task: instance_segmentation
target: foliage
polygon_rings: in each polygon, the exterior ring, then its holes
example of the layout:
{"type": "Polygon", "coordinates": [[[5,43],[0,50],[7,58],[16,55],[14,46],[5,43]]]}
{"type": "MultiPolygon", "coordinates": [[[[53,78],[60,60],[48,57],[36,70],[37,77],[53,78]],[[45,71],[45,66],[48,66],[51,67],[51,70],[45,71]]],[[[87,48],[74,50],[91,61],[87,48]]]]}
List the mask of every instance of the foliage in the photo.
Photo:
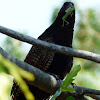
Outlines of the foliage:
{"type": "Polygon", "coordinates": [[[10,54],[21,60],[23,60],[25,57],[25,53],[23,48],[22,47],[22,42],[19,41],[10,37],[7,37],[4,42],[3,45],[3,46],[5,50],[6,51],[10,54]]]}
{"type": "MultiPolygon", "coordinates": [[[[73,87],[68,86],[73,82],[74,78],[78,75],[77,74],[81,69],[80,65],[78,65],[74,67],[68,75],[67,74],[62,85],[60,89],[58,89],[51,99],[51,100],[55,100],[61,93],[62,92],[67,91],[71,91],[75,92],[75,89],[74,91],[73,87]]],[[[70,97],[67,97],[70,99],[66,99],[68,100],[71,100],[70,97]]],[[[72,97],[71,96],[71,98],[72,98],[72,97]]]]}
{"type": "MultiPolygon", "coordinates": [[[[99,39],[100,35],[100,20],[99,15],[100,17],[99,9],[95,9],[97,10],[90,8],[92,9],[87,9],[83,10],[77,6],[76,11],[76,15],[77,13],[76,18],[78,15],[78,20],[76,20],[75,27],[73,44],[73,48],[83,50],[90,51],[95,53],[100,54],[100,37],[99,39]]],[[[77,76],[77,79],[73,81],[78,85],[83,86],[90,88],[96,89],[100,89],[100,77],[99,79],[100,73],[100,65],[97,63],[90,61],[78,58],[74,58],[74,63],[72,64],[76,65],[80,64],[82,67],[82,69],[77,76]]],[[[55,9],[52,15],[53,15],[52,20],[51,18],[52,23],[55,19],[57,15],[59,7],[55,9]]],[[[66,0],[64,0],[65,3],[66,0]]]]}
{"type": "MultiPolygon", "coordinates": [[[[100,53],[100,45],[99,47],[100,43],[100,38],[99,40],[100,35],[99,28],[99,24],[97,22],[100,20],[95,16],[99,14],[93,14],[97,12],[96,11],[92,9],[87,9],[89,10],[82,12],[84,11],[81,11],[80,16],[80,18],[76,26],[77,26],[77,30],[76,30],[74,39],[73,46],[74,48],[84,50],[93,52],[98,53],[100,53]],[[96,29],[95,27],[96,25],[96,29]]],[[[89,70],[93,71],[100,70],[99,66],[98,68],[99,64],[89,61],[85,60],[80,60],[79,62],[78,60],[78,64],[80,62],[84,69],[85,70],[89,70]]],[[[76,59],[75,62],[77,62],[76,59]]]]}
{"type": "Polygon", "coordinates": [[[65,100],[75,100],[74,97],[70,96],[65,100]]]}
{"type": "Polygon", "coordinates": [[[93,9],[89,9],[88,12],[88,17],[89,23],[91,27],[92,28],[96,31],[100,33],[100,18],[99,20],[100,13],[98,11],[98,13],[93,9]]]}
{"type": "MultiPolygon", "coordinates": [[[[99,40],[100,34],[100,20],[99,18],[100,14],[98,14],[98,12],[93,9],[87,9],[83,11],[82,12],[81,8],[77,8],[79,18],[75,28],[74,40],[73,45],[74,48],[77,49],[85,50],[93,52],[98,53],[100,54],[100,38],[99,40]]],[[[82,69],[77,76],[77,78],[74,82],[78,85],[84,86],[87,87],[100,89],[100,85],[99,87],[100,81],[99,77],[100,73],[100,68],[99,64],[89,61],[77,58],[75,58],[74,61],[74,65],[80,64],[82,67],[82,69]]],[[[21,70],[13,65],[12,64],[0,56],[0,80],[2,80],[2,82],[0,82],[0,85],[3,89],[0,88],[0,99],[3,100],[4,100],[7,98],[5,97],[10,98],[5,95],[10,94],[11,84],[8,83],[12,83],[12,81],[6,73],[9,73],[14,74],[15,78],[16,76],[15,80],[20,82],[20,80],[21,78],[22,84],[23,82],[23,81],[21,77],[21,70]],[[1,94],[1,90],[2,92],[4,94],[1,94]],[[8,84],[3,84],[6,83],[8,84]],[[18,78],[19,76],[20,78],[18,78]],[[13,66],[13,69],[12,67],[13,66]],[[12,73],[13,72],[15,73],[12,73]],[[16,73],[18,74],[15,74],[16,73]]],[[[14,39],[12,39],[9,37],[7,37],[3,45],[4,49],[10,54],[18,58],[19,59],[23,60],[23,59],[25,55],[23,51],[25,51],[20,47],[22,47],[22,43],[14,39]]],[[[52,22],[54,21],[56,17],[59,10],[59,7],[55,9],[52,15],[52,22]]],[[[55,95],[58,96],[62,91],[61,89],[57,91],[55,95]]],[[[29,91],[26,85],[20,85],[20,87],[25,86],[27,91],[29,91]]],[[[70,97],[66,99],[69,100],[70,97]]],[[[63,1],[67,1],[69,0],[65,0],[63,1]]],[[[26,76],[25,73],[24,76],[26,76]]]]}
{"type": "MultiPolygon", "coordinates": [[[[27,99],[27,100],[31,99],[29,100],[34,100],[34,96],[33,95],[30,91],[28,87],[24,81],[23,78],[27,80],[32,81],[34,80],[34,78],[33,74],[30,73],[24,70],[23,70],[16,65],[12,63],[8,60],[2,57],[2,55],[0,55],[0,79],[1,78],[3,77],[5,79],[3,80],[9,83],[6,84],[10,84],[9,81],[12,79],[8,78],[7,80],[7,76],[9,76],[5,73],[11,74],[10,75],[14,76],[14,80],[19,84],[19,86],[23,92],[25,96],[27,99]],[[3,76],[1,76],[2,75],[3,73],[3,76]]],[[[0,95],[0,98],[2,98],[2,100],[6,100],[5,97],[6,99],[9,93],[10,95],[10,92],[9,92],[11,88],[11,86],[5,84],[2,89],[1,91],[4,91],[2,95],[0,95]]],[[[3,81],[0,83],[0,87],[1,86],[3,81]]]]}

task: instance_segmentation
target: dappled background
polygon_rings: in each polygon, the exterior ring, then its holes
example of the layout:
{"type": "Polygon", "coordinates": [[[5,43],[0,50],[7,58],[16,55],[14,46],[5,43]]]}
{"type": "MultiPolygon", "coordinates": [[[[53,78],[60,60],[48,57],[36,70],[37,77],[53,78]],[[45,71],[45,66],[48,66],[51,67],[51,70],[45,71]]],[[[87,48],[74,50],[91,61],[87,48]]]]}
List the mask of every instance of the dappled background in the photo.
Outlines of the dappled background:
{"type": "MultiPolygon", "coordinates": [[[[76,21],[75,28],[73,44],[73,48],[83,50],[90,51],[95,53],[100,54],[100,17],[99,19],[100,14],[100,10],[98,9],[96,5],[95,8],[92,8],[90,7],[86,9],[84,9],[78,6],[78,3],[74,1],[76,6],[77,6],[76,9],[76,17],[78,17],[76,21]]],[[[99,79],[100,73],[100,64],[90,61],[78,58],[74,58],[74,65],[72,66],[78,65],[76,64],[80,64],[82,69],[79,73],[75,81],[76,84],[82,86],[95,89],[99,89],[100,91],[100,77],[99,79]]],[[[56,8],[53,13],[52,18],[52,23],[55,18],[59,8],[56,8]]]]}
{"type": "MultiPolygon", "coordinates": [[[[73,44],[73,48],[83,50],[90,51],[95,53],[100,54],[100,20],[99,15],[100,17],[100,11],[99,6],[90,7],[92,6],[90,6],[84,9],[83,7],[79,6],[80,5],[77,1],[74,0],[74,2],[76,6],[76,21],[74,35],[73,44]]],[[[100,77],[99,79],[100,73],[100,64],[90,61],[78,58],[74,58],[74,64],[73,66],[80,64],[82,69],[79,73],[74,82],[78,85],[86,87],[95,89],[99,89],[100,91],[100,77]]],[[[2,45],[1,45],[3,49],[7,51],[7,52],[21,60],[25,60],[24,59],[27,54],[29,50],[30,49],[26,49],[26,52],[25,50],[26,44],[24,44],[21,42],[14,39],[9,38],[11,37],[6,37],[3,41],[2,45]]],[[[54,21],[61,6],[66,0],[62,0],[59,5],[59,6],[54,7],[54,9],[52,11],[51,20],[50,18],[50,23],[52,23],[54,21]]],[[[22,31],[18,30],[16,30],[24,34],[28,35],[28,31],[25,31],[26,29],[22,31]]],[[[33,30],[34,30],[35,26],[34,26],[33,30]]],[[[37,23],[36,25],[38,25],[37,23]]],[[[84,4],[85,6],[85,3],[84,4]]],[[[37,21],[38,23],[38,20],[37,21]]]]}

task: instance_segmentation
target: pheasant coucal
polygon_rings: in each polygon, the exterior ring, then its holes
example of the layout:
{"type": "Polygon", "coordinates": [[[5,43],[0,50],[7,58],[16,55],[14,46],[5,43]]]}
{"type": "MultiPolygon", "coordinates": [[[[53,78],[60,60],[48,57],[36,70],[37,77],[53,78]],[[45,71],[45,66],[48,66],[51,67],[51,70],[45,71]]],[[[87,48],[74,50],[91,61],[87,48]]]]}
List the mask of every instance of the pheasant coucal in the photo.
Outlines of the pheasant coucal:
{"type": "MultiPolygon", "coordinates": [[[[44,71],[53,75],[55,75],[60,78],[59,79],[63,80],[66,74],[70,71],[73,64],[73,57],[65,55],[58,53],[57,53],[43,49],[40,47],[36,47],[32,46],[31,50],[29,52],[24,61],[29,64],[34,66],[44,71]]],[[[63,19],[64,16],[67,12],[69,8],[74,8],[74,4],[71,2],[66,2],[64,4],[60,10],[56,19],[52,25],[44,31],[44,33],[38,37],[38,39],[52,43],[72,48],[73,33],[74,29],[75,17],[75,9],[65,18],[65,22],[63,19]]],[[[48,96],[49,98],[50,94],[43,91],[29,84],[28,85],[31,91],[35,96],[35,99],[38,100],[45,100],[48,96]]],[[[17,90],[16,83],[15,82],[12,91],[14,96],[14,100],[26,100],[22,92],[16,93],[14,93],[18,91],[17,90]],[[16,89],[14,89],[15,87],[16,89]],[[15,90],[17,91],[14,91],[15,90]],[[15,95],[16,94],[18,95],[15,95]]]]}

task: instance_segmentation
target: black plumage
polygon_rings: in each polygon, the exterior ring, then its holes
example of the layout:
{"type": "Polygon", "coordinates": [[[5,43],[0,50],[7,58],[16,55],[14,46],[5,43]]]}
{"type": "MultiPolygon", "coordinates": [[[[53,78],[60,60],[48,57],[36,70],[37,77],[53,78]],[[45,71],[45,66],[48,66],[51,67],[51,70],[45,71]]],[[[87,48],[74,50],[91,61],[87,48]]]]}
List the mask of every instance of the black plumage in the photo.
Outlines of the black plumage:
{"type": "MultiPolygon", "coordinates": [[[[29,52],[24,61],[46,72],[55,75],[57,75],[58,78],[63,79],[68,72],[70,71],[73,63],[73,57],[64,55],[63,54],[57,53],[44,49],[43,49],[40,47],[36,47],[32,46],[31,50],[29,52]]],[[[52,43],[72,48],[73,33],[75,20],[75,9],[71,14],[70,13],[66,19],[66,21],[69,23],[64,22],[64,27],[63,25],[63,21],[62,19],[63,17],[66,13],[68,8],[70,7],[74,7],[73,3],[70,2],[66,2],[62,7],[59,12],[57,17],[53,24],[48,28],[47,28],[43,34],[38,37],[38,39],[52,43]]],[[[29,84],[28,84],[30,89],[35,96],[36,98],[36,100],[42,100],[47,98],[50,94],[43,91],[29,84]]],[[[25,99],[21,92],[18,93],[18,96],[13,92],[15,96],[16,99],[13,100],[25,100],[25,99]]],[[[16,83],[13,87],[14,90],[16,83]]]]}

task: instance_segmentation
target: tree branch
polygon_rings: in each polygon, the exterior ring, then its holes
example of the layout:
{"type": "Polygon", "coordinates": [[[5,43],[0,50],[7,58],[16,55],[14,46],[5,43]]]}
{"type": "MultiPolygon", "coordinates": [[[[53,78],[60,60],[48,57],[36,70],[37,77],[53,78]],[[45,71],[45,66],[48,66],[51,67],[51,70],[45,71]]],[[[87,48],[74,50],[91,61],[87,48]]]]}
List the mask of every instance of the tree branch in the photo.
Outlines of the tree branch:
{"type": "Polygon", "coordinates": [[[0,52],[5,58],[9,60],[13,63],[14,63],[20,67],[21,68],[27,71],[32,73],[32,75],[33,73],[35,77],[35,81],[29,82],[30,83],[39,88],[45,91],[48,91],[50,93],[55,93],[56,90],[60,88],[59,87],[62,85],[62,81],[60,80],[56,80],[54,76],[53,78],[53,76],[46,73],[37,68],[26,63],[12,56],[6,52],[0,47],[0,52]]]}
{"type": "Polygon", "coordinates": [[[100,100],[100,95],[88,94],[85,95],[88,96],[96,100],[100,100]]]}
{"type": "MultiPolygon", "coordinates": [[[[0,52],[5,58],[9,60],[13,63],[14,63],[20,67],[21,68],[29,72],[33,73],[35,77],[35,81],[30,82],[28,83],[32,84],[37,87],[43,90],[52,94],[56,93],[54,92],[56,91],[60,88],[63,82],[62,80],[56,80],[54,76],[53,78],[53,76],[46,73],[33,66],[30,65],[12,56],[6,52],[0,47],[0,52]]],[[[74,88],[76,92],[76,93],[67,92],[63,92],[57,99],[58,100],[62,100],[63,97],[63,100],[69,96],[72,96],[76,98],[76,100],[88,100],[82,96],[85,95],[87,95],[98,100],[100,99],[100,98],[99,94],[100,96],[100,90],[96,90],[83,87],[79,86],[74,86],[74,88]],[[95,98],[99,98],[99,99],[97,99],[95,98]]]]}
{"type": "Polygon", "coordinates": [[[99,63],[100,63],[100,55],[90,52],[81,50],[77,50],[63,46],[58,45],[42,41],[31,37],[26,35],[21,34],[18,32],[16,32],[10,29],[0,26],[0,32],[7,35],[11,37],[19,40],[25,42],[32,44],[32,45],[42,47],[40,48],[46,49],[44,48],[51,50],[55,52],[55,51],[63,54],[68,55],[75,57],[83,58],[89,60],[99,63]]]}
{"type": "MultiPolygon", "coordinates": [[[[28,80],[28,84],[29,83],[47,92],[51,94],[54,94],[61,86],[63,82],[62,80],[56,80],[56,78],[55,77],[44,72],[39,69],[24,62],[12,56],[6,52],[0,47],[0,52],[3,56],[4,57],[9,60],[13,63],[14,63],[20,67],[21,68],[27,71],[32,73],[32,75],[33,73],[35,77],[35,81],[31,81],[30,83],[28,80]]],[[[65,99],[62,97],[66,97],[67,96],[70,95],[75,97],[74,94],[73,94],[69,92],[67,93],[68,92],[64,93],[58,98],[63,98],[63,100],[65,99]],[[66,94],[66,96],[64,95],[66,94]]],[[[62,99],[57,99],[60,100],[62,99]]],[[[85,100],[87,99],[82,99],[85,100]]]]}
{"type": "Polygon", "coordinates": [[[80,94],[80,93],[83,94],[93,94],[100,95],[100,90],[96,90],[92,89],[79,86],[74,86],[75,91],[80,94]]]}
{"type": "Polygon", "coordinates": [[[96,100],[100,100],[100,90],[97,90],[83,87],[79,86],[74,86],[74,88],[76,92],[77,93],[81,95],[81,94],[84,95],[88,96],[96,100]]]}
{"type": "MultiPolygon", "coordinates": [[[[41,46],[41,48],[46,49],[44,48],[58,52],[63,54],[72,56],[86,59],[96,62],[100,63],[100,55],[90,52],[81,50],[77,50],[70,48],[62,46],[57,45],[50,43],[45,42],[40,40],[35,39],[29,36],[25,35],[19,33],[4,27],[0,26],[0,32],[2,32],[2,33],[14,38],[31,44],[35,46],[41,46]]],[[[35,67],[32,66],[10,55],[1,48],[0,47],[0,52],[4,57],[8,59],[12,62],[16,64],[21,68],[25,70],[34,74],[35,78],[36,78],[34,82],[30,82],[30,83],[39,88],[43,90],[52,94],[54,94],[57,89],[59,89],[62,84],[62,80],[56,80],[55,77],[44,72],[43,72],[35,67]]],[[[76,100],[80,100],[80,96],[81,96],[81,100],[88,100],[82,96],[84,95],[84,94],[96,99],[97,100],[99,100],[100,98],[100,91],[98,90],[91,89],[77,86],[74,86],[74,90],[75,88],[76,93],[72,94],[74,93],[68,92],[63,92],[60,97],[56,100],[61,100],[61,98],[64,98],[70,96],[70,95],[75,97],[76,98],[78,99],[76,100]]]]}

